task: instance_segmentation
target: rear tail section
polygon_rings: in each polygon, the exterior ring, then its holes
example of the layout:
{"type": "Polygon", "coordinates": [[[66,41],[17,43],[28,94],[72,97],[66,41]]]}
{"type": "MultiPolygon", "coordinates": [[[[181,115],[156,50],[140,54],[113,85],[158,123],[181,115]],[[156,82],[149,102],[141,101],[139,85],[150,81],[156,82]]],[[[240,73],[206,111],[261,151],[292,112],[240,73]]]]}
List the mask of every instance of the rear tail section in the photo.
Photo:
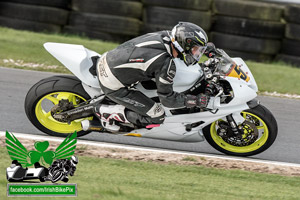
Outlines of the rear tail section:
{"type": "Polygon", "coordinates": [[[85,84],[91,87],[98,88],[100,88],[97,76],[93,75],[89,70],[93,65],[92,57],[97,56],[101,57],[101,55],[93,51],[86,49],[84,46],[71,44],[55,43],[48,42],[44,44],[45,49],[53,56],[59,61],[67,68],[79,79],[85,84]]]}

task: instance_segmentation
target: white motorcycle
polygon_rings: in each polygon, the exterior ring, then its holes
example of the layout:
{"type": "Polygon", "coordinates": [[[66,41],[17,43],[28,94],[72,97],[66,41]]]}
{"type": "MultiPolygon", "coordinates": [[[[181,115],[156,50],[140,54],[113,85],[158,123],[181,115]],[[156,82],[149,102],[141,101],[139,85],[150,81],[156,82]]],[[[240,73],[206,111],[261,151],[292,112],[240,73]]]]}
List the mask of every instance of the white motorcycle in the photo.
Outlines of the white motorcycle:
{"type": "MultiPolygon", "coordinates": [[[[185,142],[200,142],[205,140],[216,149],[226,154],[241,156],[251,156],[262,152],[270,147],[276,139],[278,129],[276,120],[270,111],[259,103],[256,99],[258,88],[252,73],[241,58],[230,58],[222,49],[217,49],[217,57],[209,59],[207,67],[202,67],[198,64],[188,67],[180,59],[174,59],[177,70],[173,85],[174,91],[196,95],[209,90],[211,95],[207,108],[200,110],[200,108],[183,108],[177,109],[165,108],[166,116],[163,124],[149,128],[141,128],[131,124],[120,124],[122,131],[119,135],[151,138],[165,140],[185,142]]],[[[44,47],[76,76],[64,75],[58,75],[41,80],[30,89],[25,100],[25,109],[27,116],[34,126],[49,135],[65,137],[76,130],[79,137],[92,131],[107,132],[92,112],[95,104],[116,104],[105,96],[101,90],[95,71],[96,61],[101,55],[80,45],[76,45],[56,43],[45,43],[44,47]]],[[[155,84],[151,80],[135,86],[143,93],[154,100],[158,101],[155,84]]]]}

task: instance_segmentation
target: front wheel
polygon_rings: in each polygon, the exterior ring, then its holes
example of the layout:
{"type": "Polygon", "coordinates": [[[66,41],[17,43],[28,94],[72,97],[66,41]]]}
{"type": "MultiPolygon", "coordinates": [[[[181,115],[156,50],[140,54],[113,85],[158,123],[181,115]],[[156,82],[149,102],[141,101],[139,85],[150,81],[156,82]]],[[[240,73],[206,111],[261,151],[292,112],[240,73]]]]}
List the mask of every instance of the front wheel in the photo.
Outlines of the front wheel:
{"type": "Polygon", "coordinates": [[[245,122],[239,126],[240,132],[243,133],[239,135],[235,135],[231,129],[230,125],[226,121],[220,120],[216,121],[209,125],[204,128],[203,132],[205,137],[209,144],[219,151],[229,155],[240,156],[251,156],[262,152],[269,148],[273,143],[276,139],[278,130],[277,123],[274,117],[270,111],[262,105],[259,105],[254,108],[249,109],[241,112],[241,115],[245,118],[245,122]]]}

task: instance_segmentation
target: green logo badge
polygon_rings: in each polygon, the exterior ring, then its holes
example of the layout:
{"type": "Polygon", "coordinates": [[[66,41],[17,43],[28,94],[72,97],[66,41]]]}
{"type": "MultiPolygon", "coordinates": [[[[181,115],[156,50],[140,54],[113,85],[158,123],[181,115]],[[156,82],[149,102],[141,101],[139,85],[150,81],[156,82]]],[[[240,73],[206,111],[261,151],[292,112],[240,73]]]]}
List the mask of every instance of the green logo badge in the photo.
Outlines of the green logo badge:
{"type": "Polygon", "coordinates": [[[39,142],[35,142],[34,146],[36,150],[28,151],[21,143],[13,134],[6,131],[6,145],[8,153],[12,160],[16,160],[24,167],[33,166],[37,161],[44,165],[47,164],[51,165],[54,159],[70,159],[75,151],[77,140],[77,133],[75,132],[67,137],[56,149],[55,151],[46,151],[49,146],[49,141],[39,142]]]}
{"type": "Polygon", "coordinates": [[[10,181],[21,181],[31,179],[39,179],[41,182],[50,181],[53,183],[58,181],[69,182],[69,176],[73,176],[76,170],[76,166],[78,163],[78,158],[74,154],[76,146],[77,140],[77,133],[75,132],[67,137],[55,150],[56,151],[47,150],[49,146],[49,141],[39,141],[34,143],[35,150],[28,151],[21,143],[13,134],[6,131],[6,145],[9,155],[12,160],[11,166],[7,168],[6,172],[7,180],[10,181]],[[35,167],[28,168],[33,165],[35,167]],[[49,168],[44,166],[49,165],[49,168]]]}

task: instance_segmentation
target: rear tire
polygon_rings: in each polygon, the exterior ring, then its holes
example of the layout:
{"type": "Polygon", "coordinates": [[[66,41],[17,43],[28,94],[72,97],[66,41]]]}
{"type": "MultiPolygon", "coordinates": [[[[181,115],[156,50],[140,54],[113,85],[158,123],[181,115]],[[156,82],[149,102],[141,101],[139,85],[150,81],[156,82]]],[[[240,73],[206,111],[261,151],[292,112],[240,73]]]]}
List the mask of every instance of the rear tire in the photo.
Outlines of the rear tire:
{"type": "Polygon", "coordinates": [[[63,137],[67,137],[71,133],[77,131],[77,136],[79,137],[87,134],[91,131],[83,131],[81,127],[80,120],[74,121],[70,124],[58,122],[49,115],[47,117],[47,111],[42,109],[42,101],[44,100],[57,104],[60,99],[59,97],[60,93],[63,98],[69,95],[72,101],[80,103],[89,99],[90,97],[83,88],[80,80],[73,76],[55,76],[44,79],[35,84],[29,91],[25,99],[25,111],[28,118],[33,125],[40,130],[45,133],[49,135],[63,137]],[[52,101],[48,99],[54,100],[52,101]]]}
{"type": "Polygon", "coordinates": [[[223,138],[217,134],[216,127],[216,123],[214,122],[210,125],[206,126],[203,130],[204,135],[209,144],[217,150],[221,152],[229,155],[240,156],[252,156],[262,152],[269,148],[275,140],[277,136],[278,129],[276,120],[270,111],[262,105],[259,105],[254,108],[249,109],[242,112],[244,116],[249,116],[253,118],[251,119],[256,119],[259,124],[255,124],[257,130],[261,130],[261,137],[257,138],[255,142],[247,146],[235,146],[230,144],[223,140],[223,138]]]}

